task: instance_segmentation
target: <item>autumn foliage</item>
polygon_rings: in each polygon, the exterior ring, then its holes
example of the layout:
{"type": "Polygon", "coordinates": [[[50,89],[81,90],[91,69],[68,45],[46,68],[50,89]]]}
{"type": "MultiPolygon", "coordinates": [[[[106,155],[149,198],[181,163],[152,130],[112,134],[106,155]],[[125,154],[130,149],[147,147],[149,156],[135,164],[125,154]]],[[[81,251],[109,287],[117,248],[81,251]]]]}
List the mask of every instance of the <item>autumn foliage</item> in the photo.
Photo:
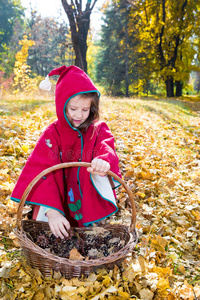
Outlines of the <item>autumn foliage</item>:
{"type": "Polygon", "coordinates": [[[27,63],[28,56],[28,52],[29,48],[33,46],[35,43],[34,41],[27,39],[29,38],[25,35],[24,34],[23,39],[24,40],[19,41],[19,45],[21,45],[21,50],[17,52],[16,57],[16,59],[14,69],[14,83],[13,85],[15,89],[14,93],[18,93],[23,91],[26,92],[34,92],[37,88],[37,80],[36,78],[34,79],[30,77],[30,67],[27,63]]]}
{"type": "MultiPolygon", "coordinates": [[[[52,273],[52,278],[44,278],[39,270],[30,268],[24,259],[17,241],[13,233],[13,229],[15,225],[17,206],[9,200],[10,194],[21,171],[41,132],[56,118],[54,104],[51,100],[34,101],[0,101],[0,153],[1,157],[0,164],[0,251],[1,255],[0,268],[0,299],[31,299],[35,300],[60,299],[94,299],[139,299],[148,300],[159,299],[174,300],[178,299],[191,300],[200,299],[200,245],[199,240],[200,212],[199,208],[200,198],[200,140],[199,135],[200,121],[199,117],[200,105],[189,100],[150,99],[119,99],[103,97],[101,105],[102,113],[101,118],[105,120],[115,136],[116,149],[120,159],[120,167],[125,181],[129,186],[134,194],[137,211],[137,229],[139,236],[139,241],[134,251],[123,263],[121,267],[116,267],[111,270],[100,270],[86,278],[66,280],[59,272],[52,273]]],[[[123,188],[119,188],[117,193],[119,212],[109,220],[112,224],[130,224],[131,209],[129,200],[123,188]]],[[[25,213],[30,209],[26,206],[25,213]]]]}

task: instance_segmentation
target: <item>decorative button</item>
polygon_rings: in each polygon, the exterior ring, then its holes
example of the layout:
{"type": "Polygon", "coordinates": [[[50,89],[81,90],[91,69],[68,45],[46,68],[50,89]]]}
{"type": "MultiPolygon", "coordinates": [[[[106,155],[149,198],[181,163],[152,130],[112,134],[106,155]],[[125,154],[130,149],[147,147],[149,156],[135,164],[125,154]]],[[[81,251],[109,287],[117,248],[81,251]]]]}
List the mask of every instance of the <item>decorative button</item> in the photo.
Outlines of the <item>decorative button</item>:
{"type": "Polygon", "coordinates": [[[80,136],[82,135],[78,134],[78,138],[82,137],[80,136]]]}
{"type": "Polygon", "coordinates": [[[81,160],[83,159],[78,159],[79,162],[83,161],[81,160]]]}
{"type": "Polygon", "coordinates": [[[79,184],[79,181],[77,181],[77,184],[79,184]]]}

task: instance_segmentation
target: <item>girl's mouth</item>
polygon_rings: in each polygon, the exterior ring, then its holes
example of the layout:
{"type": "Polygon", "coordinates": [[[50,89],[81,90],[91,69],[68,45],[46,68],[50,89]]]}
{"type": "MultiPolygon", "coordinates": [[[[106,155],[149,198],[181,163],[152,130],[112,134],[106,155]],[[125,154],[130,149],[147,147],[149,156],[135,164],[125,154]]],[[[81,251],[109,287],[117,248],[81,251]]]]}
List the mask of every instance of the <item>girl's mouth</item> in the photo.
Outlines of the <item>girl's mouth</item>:
{"type": "Polygon", "coordinates": [[[74,120],[73,118],[73,122],[78,124],[81,123],[81,120],[74,120]]]}

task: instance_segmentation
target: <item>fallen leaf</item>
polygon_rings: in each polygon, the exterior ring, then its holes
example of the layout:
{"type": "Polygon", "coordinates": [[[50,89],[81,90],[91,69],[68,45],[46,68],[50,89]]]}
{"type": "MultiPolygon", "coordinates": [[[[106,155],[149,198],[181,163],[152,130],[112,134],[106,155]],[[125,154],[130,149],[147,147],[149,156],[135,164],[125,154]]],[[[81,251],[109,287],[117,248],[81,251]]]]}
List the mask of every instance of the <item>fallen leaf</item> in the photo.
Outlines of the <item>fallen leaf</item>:
{"type": "Polygon", "coordinates": [[[74,248],[70,251],[69,258],[69,259],[74,260],[83,260],[84,258],[78,251],[76,248],[74,248]]]}
{"type": "Polygon", "coordinates": [[[147,288],[143,288],[139,293],[140,295],[140,299],[143,300],[152,300],[154,296],[154,293],[147,288]]]}

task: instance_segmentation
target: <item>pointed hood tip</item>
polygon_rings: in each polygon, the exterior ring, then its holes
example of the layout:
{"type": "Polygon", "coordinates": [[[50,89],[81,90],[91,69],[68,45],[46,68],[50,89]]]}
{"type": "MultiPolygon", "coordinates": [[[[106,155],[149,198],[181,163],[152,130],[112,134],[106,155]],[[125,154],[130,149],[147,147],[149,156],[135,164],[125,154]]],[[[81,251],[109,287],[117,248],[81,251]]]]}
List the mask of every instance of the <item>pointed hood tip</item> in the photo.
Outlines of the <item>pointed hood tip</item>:
{"type": "Polygon", "coordinates": [[[64,64],[64,66],[54,69],[48,74],[48,76],[59,75],[63,74],[66,70],[67,72],[67,69],[70,67],[66,67],[64,64]]]}

